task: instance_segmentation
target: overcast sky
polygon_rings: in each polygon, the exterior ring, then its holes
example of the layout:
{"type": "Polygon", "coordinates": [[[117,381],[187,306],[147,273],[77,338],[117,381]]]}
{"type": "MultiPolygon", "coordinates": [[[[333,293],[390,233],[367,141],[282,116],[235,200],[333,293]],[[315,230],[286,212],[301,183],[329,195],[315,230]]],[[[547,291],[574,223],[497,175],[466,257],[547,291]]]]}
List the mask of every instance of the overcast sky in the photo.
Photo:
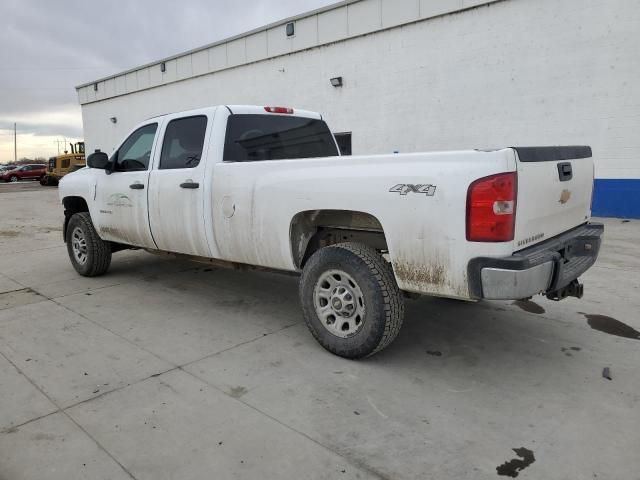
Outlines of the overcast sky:
{"type": "Polygon", "coordinates": [[[23,0],[0,0],[0,164],[13,159],[13,123],[18,122],[18,157],[50,156],[57,153],[56,139],[78,139],[82,137],[82,122],[75,89],[76,85],[235,35],[272,22],[330,4],[337,0],[23,0]]]}

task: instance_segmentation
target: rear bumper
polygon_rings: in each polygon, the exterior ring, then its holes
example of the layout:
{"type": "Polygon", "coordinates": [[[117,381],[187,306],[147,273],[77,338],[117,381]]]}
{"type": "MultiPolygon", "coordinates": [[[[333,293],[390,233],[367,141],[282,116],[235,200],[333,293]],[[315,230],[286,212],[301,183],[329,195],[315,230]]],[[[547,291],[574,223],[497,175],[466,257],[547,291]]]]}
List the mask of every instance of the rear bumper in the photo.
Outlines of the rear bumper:
{"type": "Polygon", "coordinates": [[[598,256],[604,231],[604,224],[589,223],[534,246],[516,253],[510,257],[497,258],[487,257],[476,258],[469,261],[468,274],[471,297],[477,299],[513,300],[527,298],[538,294],[555,292],[566,287],[574,281],[594,264],[598,256]]]}

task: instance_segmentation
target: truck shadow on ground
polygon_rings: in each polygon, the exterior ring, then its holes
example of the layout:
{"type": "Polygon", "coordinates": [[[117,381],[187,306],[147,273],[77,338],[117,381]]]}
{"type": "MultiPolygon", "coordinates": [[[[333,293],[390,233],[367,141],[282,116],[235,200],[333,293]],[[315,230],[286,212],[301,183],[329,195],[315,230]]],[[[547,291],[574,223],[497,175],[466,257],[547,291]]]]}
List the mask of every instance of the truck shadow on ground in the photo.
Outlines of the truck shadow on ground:
{"type": "MultiPolygon", "coordinates": [[[[424,297],[417,300],[407,300],[406,305],[406,315],[403,327],[396,341],[387,349],[370,360],[378,362],[392,362],[399,366],[420,363],[431,368],[435,362],[446,368],[449,375],[456,375],[457,370],[464,378],[472,371],[481,376],[492,376],[506,365],[513,371],[547,371],[556,367],[559,358],[579,355],[583,348],[584,343],[570,323],[555,320],[552,314],[544,316],[522,310],[520,306],[512,302],[473,303],[424,297]]],[[[542,314],[544,302],[535,302],[542,314]]]]}
{"type": "MultiPolygon", "coordinates": [[[[446,367],[447,374],[467,378],[471,373],[489,376],[506,364],[516,370],[535,370],[546,371],[556,366],[559,358],[579,356],[584,344],[566,321],[555,321],[552,313],[542,316],[525,310],[512,302],[473,303],[424,297],[417,300],[406,300],[406,315],[403,327],[397,339],[387,349],[368,359],[361,360],[367,364],[386,363],[401,368],[421,366],[428,369],[435,368],[434,362],[441,367],[446,367]]],[[[242,321],[251,322],[253,316],[260,316],[260,322],[268,329],[274,331],[283,324],[283,318],[289,324],[304,324],[298,297],[298,277],[254,271],[242,272],[215,268],[180,262],[180,272],[172,271],[178,264],[168,265],[157,270],[149,268],[150,274],[142,280],[172,295],[182,304],[203,303],[206,308],[230,312],[243,311],[242,321]]],[[[302,336],[303,347],[325,354],[310,334],[302,336]]],[[[536,313],[544,311],[544,298],[532,304],[536,313]]],[[[210,319],[212,329],[216,329],[216,318],[213,314],[210,319]]],[[[114,273],[120,270],[117,266],[114,273]]]]}

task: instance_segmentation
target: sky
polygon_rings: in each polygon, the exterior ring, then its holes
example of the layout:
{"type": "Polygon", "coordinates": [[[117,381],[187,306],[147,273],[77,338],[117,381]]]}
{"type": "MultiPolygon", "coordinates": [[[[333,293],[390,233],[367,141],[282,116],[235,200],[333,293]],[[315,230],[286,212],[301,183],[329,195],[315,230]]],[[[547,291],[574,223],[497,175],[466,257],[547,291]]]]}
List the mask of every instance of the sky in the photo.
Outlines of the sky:
{"type": "Polygon", "coordinates": [[[217,41],[282,19],[331,4],[338,0],[47,0],[0,0],[0,164],[13,160],[13,123],[17,123],[18,158],[48,157],[57,154],[62,140],[75,141],[82,138],[82,119],[74,86],[217,41]]]}

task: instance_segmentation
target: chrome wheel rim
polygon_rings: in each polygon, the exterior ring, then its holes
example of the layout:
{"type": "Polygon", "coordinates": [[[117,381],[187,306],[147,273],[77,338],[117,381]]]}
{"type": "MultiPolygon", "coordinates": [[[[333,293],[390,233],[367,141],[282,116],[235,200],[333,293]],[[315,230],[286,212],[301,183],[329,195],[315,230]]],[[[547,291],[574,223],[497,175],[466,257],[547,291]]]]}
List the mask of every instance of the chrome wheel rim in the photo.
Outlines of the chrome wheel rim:
{"type": "Polygon", "coordinates": [[[14,183],[18,182],[18,177],[14,176],[13,175],[10,179],[10,181],[14,183]]]}
{"type": "Polygon", "coordinates": [[[84,233],[80,227],[76,227],[72,233],[71,240],[71,244],[74,257],[77,262],[82,265],[86,264],[87,258],[87,252],[88,252],[86,239],[84,233]]]}
{"type": "Polygon", "coordinates": [[[340,270],[330,270],[323,273],[318,280],[314,289],[314,304],[317,315],[324,328],[334,335],[341,338],[348,338],[357,334],[363,327],[365,320],[365,305],[363,293],[356,281],[348,274],[340,270]]]}

